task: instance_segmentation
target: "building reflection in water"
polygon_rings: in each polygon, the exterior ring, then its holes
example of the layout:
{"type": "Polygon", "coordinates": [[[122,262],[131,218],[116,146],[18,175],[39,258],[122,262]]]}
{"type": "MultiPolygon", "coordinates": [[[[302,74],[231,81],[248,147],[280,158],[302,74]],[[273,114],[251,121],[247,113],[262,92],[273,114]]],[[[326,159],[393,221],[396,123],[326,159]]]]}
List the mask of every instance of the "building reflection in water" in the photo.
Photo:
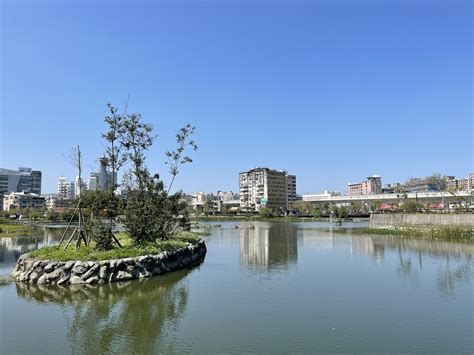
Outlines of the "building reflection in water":
{"type": "Polygon", "coordinates": [[[378,263],[383,263],[385,259],[385,253],[395,253],[397,257],[396,273],[403,279],[411,281],[418,282],[426,257],[430,260],[436,258],[440,266],[437,272],[437,285],[439,290],[444,294],[452,294],[457,285],[471,282],[474,275],[474,264],[472,255],[474,254],[474,244],[424,239],[408,238],[403,238],[396,236],[370,235],[372,236],[350,236],[350,242],[351,254],[363,254],[369,256],[378,263]]]}
{"type": "Polygon", "coordinates": [[[285,270],[296,265],[298,256],[297,241],[297,225],[278,223],[279,224],[258,223],[241,230],[240,239],[240,264],[249,268],[269,271],[278,270],[285,270]]]}
{"type": "Polygon", "coordinates": [[[6,237],[0,238],[0,264],[6,265],[15,264],[20,255],[31,251],[43,246],[55,244],[61,236],[64,229],[62,228],[55,228],[39,227],[30,235],[21,235],[10,237],[6,237]]]}
{"type": "Polygon", "coordinates": [[[373,237],[369,236],[350,236],[350,243],[351,255],[364,254],[369,256],[378,263],[383,263],[385,259],[385,247],[384,243],[375,243],[373,237]]]}

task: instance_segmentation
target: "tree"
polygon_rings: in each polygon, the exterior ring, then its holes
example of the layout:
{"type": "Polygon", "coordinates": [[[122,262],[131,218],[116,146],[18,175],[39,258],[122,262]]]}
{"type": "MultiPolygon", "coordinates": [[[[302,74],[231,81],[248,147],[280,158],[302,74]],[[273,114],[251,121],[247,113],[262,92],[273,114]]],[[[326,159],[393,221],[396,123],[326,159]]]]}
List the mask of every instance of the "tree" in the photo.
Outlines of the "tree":
{"type": "MultiPolygon", "coordinates": [[[[117,127],[113,129],[116,134],[116,140],[121,147],[122,155],[117,161],[126,161],[132,164],[131,170],[125,174],[124,185],[127,190],[127,200],[124,209],[124,225],[136,244],[140,244],[154,241],[158,238],[165,239],[169,238],[177,229],[186,226],[188,219],[188,214],[182,192],[169,195],[169,188],[166,192],[163,182],[158,174],[151,175],[145,163],[147,150],[151,147],[156,137],[153,133],[153,126],[142,121],[142,115],[135,113],[127,114],[121,116],[117,121],[117,127]]],[[[197,150],[197,145],[188,138],[194,131],[194,127],[187,125],[178,132],[177,137],[178,147],[176,151],[166,153],[172,164],[172,182],[179,171],[179,166],[193,161],[188,157],[183,155],[187,144],[197,150]]]]}
{"type": "Polygon", "coordinates": [[[260,216],[264,218],[269,218],[273,217],[273,210],[270,208],[262,207],[259,212],[260,216]]]}
{"type": "Polygon", "coordinates": [[[439,173],[434,173],[432,176],[428,177],[428,182],[438,191],[446,191],[447,184],[447,180],[446,176],[443,176],[439,173]]]}
{"type": "Polygon", "coordinates": [[[112,242],[115,240],[120,247],[120,244],[113,234],[112,230],[111,223],[118,215],[123,205],[123,200],[116,196],[113,191],[103,191],[97,190],[95,191],[84,191],[82,195],[82,202],[84,207],[90,213],[89,232],[92,238],[96,243],[95,248],[99,250],[108,250],[112,248],[112,242]]]}
{"type": "Polygon", "coordinates": [[[423,206],[422,204],[415,201],[405,201],[400,207],[403,211],[410,212],[416,212],[420,210],[423,206]]]}
{"type": "Polygon", "coordinates": [[[126,162],[126,155],[121,154],[123,147],[122,143],[120,140],[120,135],[126,115],[126,111],[128,103],[127,99],[122,115],[118,113],[118,109],[109,103],[107,106],[110,111],[110,115],[106,116],[104,120],[108,127],[108,131],[101,135],[110,144],[106,149],[106,155],[111,166],[112,179],[111,190],[112,192],[117,188],[116,183],[116,178],[119,170],[126,162]]]}
{"type": "Polygon", "coordinates": [[[177,148],[173,151],[167,151],[166,154],[168,160],[166,163],[169,167],[169,171],[172,177],[171,181],[168,187],[168,194],[170,191],[176,176],[179,172],[179,167],[184,164],[193,162],[192,160],[188,155],[184,155],[186,146],[191,147],[195,152],[198,148],[197,144],[189,138],[195,132],[195,127],[188,124],[181,128],[176,135],[177,148]]]}
{"type": "Polygon", "coordinates": [[[203,211],[207,217],[213,210],[212,205],[212,201],[210,197],[208,197],[205,202],[203,206],[203,211]]]}
{"type": "Polygon", "coordinates": [[[344,206],[331,205],[330,208],[330,212],[334,217],[341,218],[347,218],[348,214],[348,209],[344,206]]]}

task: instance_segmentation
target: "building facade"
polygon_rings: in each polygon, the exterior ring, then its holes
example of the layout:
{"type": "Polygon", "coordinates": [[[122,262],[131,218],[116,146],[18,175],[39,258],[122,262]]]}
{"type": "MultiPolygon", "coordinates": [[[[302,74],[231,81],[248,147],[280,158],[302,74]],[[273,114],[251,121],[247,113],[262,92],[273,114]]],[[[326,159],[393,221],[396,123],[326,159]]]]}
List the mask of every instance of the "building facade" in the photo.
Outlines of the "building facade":
{"type": "Polygon", "coordinates": [[[66,180],[65,177],[61,176],[58,180],[58,188],[57,192],[58,196],[58,199],[63,199],[67,200],[74,199],[76,195],[75,194],[75,182],[66,180]]]}
{"type": "Polygon", "coordinates": [[[464,190],[469,190],[469,178],[455,178],[447,180],[447,189],[450,190],[450,189],[461,190],[466,191],[464,190]]]}
{"type": "MultiPolygon", "coordinates": [[[[3,196],[9,194],[13,192],[20,192],[24,191],[32,193],[39,195],[41,194],[42,176],[42,172],[37,170],[33,170],[30,168],[20,167],[17,171],[8,169],[0,168],[0,198],[3,202],[3,196]]],[[[0,203],[0,207],[4,206],[0,203]]]]}
{"type": "Polygon", "coordinates": [[[3,210],[8,211],[15,209],[25,209],[27,208],[32,209],[36,209],[41,210],[45,208],[45,197],[40,196],[37,194],[32,193],[23,191],[24,192],[13,192],[9,194],[4,196],[3,201],[3,210]]]}
{"type": "Polygon", "coordinates": [[[241,209],[249,211],[259,211],[262,207],[270,208],[274,210],[287,211],[290,202],[296,200],[296,176],[290,175],[285,171],[281,171],[258,167],[246,172],[239,173],[240,201],[240,205],[241,209]]]}
{"type": "Polygon", "coordinates": [[[382,186],[381,177],[377,175],[367,177],[367,180],[359,183],[348,183],[348,195],[350,196],[365,195],[382,194],[382,186]]]}

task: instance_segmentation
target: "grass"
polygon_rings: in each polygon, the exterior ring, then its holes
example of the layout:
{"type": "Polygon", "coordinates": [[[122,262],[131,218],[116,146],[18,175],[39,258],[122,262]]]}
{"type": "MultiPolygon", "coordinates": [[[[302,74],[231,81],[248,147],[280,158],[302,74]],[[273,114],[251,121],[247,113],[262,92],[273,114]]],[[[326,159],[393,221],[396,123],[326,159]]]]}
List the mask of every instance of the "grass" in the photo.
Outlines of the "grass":
{"type": "Polygon", "coordinates": [[[69,261],[72,260],[91,261],[115,259],[135,257],[146,255],[155,255],[165,251],[174,251],[186,247],[190,244],[196,244],[200,239],[200,234],[191,232],[182,232],[168,240],[158,240],[154,243],[150,243],[142,245],[136,246],[126,233],[118,233],[116,236],[122,245],[122,249],[115,245],[113,249],[105,251],[99,251],[94,249],[93,245],[88,247],[82,247],[75,251],[75,246],[71,246],[66,250],[62,247],[58,249],[57,246],[50,246],[37,249],[29,254],[33,258],[47,260],[69,261]]]}
{"type": "Polygon", "coordinates": [[[474,228],[460,227],[421,227],[417,228],[411,227],[399,228],[372,228],[367,227],[363,228],[336,228],[331,231],[341,233],[362,234],[394,235],[437,240],[446,240],[459,241],[474,242],[474,228]]]}
{"type": "Polygon", "coordinates": [[[28,226],[18,223],[11,223],[5,222],[7,223],[0,223],[0,237],[17,236],[17,233],[28,233],[34,231],[34,227],[28,226]],[[7,235],[10,234],[12,235],[7,235]]]}

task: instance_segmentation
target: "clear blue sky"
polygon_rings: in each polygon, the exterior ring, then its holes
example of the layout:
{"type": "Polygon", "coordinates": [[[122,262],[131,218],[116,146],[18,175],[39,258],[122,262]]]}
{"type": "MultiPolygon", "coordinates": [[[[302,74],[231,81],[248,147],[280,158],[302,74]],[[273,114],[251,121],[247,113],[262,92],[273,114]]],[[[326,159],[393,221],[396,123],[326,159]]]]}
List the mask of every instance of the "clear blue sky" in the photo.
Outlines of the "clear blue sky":
{"type": "Polygon", "coordinates": [[[472,63],[472,1],[305,1],[293,2],[207,1],[203,2],[103,1],[2,1],[1,9],[1,167],[29,166],[43,171],[43,192],[54,192],[59,174],[74,179],[74,170],[64,157],[78,143],[83,151],[88,172],[95,167],[104,147],[100,137],[105,128],[103,121],[108,101],[120,106],[130,94],[129,110],[142,113],[145,120],[154,124],[159,137],[149,155],[149,167],[167,179],[164,152],[173,147],[174,131],[189,121],[197,127],[196,139],[201,149],[193,155],[194,163],[184,167],[175,185],[187,192],[226,190],[238,190],[238,173],[257,166],[285,169],[297,175],[297,191],[301,193],[334,189],[345,190],[347,182],[359,181],[372,174],[381,174],[383,183],[403,181],[410,177],[430,175],[435,172],[464,176],[473,170],[472,63]]]}

